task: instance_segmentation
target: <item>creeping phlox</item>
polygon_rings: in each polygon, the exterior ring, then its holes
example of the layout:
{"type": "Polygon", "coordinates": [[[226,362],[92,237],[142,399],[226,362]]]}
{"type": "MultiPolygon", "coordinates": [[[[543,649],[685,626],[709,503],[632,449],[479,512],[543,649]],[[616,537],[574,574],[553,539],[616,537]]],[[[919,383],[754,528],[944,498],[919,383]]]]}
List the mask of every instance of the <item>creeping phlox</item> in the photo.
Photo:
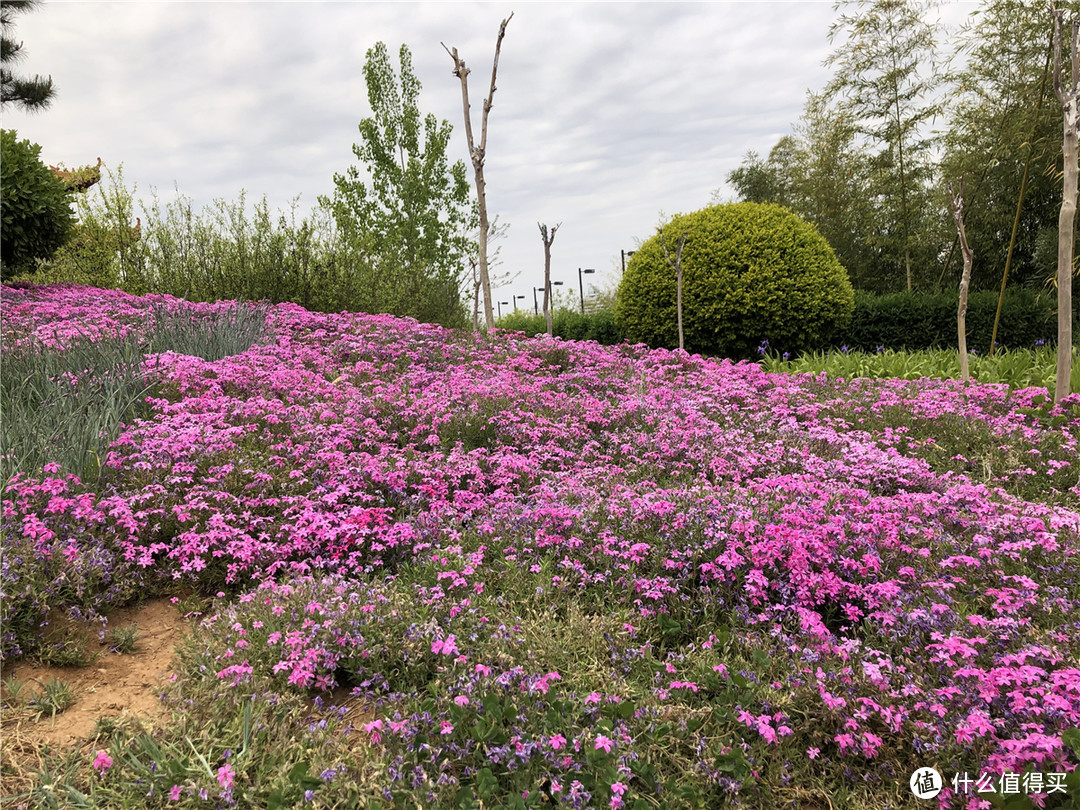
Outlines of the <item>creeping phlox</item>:
{"type": "MultiPolygon", "coordinates": [[[[464,789],[482,798],[508,784],[530,804],[627,807],[681,773],[708,796],[751,791],[759,780],[790,778],[771,752],[783,749],[812,767],[891,785],[912,752],[930,762],[961,758],[971,772],[1073,771],[1078,761],[1061,734],[1080,725],[1080,531],[1079,420],[1064,415],[1051,427],[1031,414],[1035,392],[934,381],[831,382],[822,377],[766,374],[757,366],[661,350],[456,332],[387,316],[315,314],[283,304],[272,311],[276,340],[214,363],[178,354],[158,355],[152,417],[128,426],[106,452],[103,481],[94,492],[56,467],[8,483],[3,506],[4,656],[20,653],[48,609],[67,604],[97,611],[131,597],[119,584],[189,582],[235,594],[207,619],[209,671],[224,689],[245,689],[254,678],[270,679],[281,689],[330,691],[345,684],[369,702],[376,716],[362,725],[370,744],[383,748],[385,795],[448,801],[464,789]],[[530,622],[571,605],[589,607],[604,654],[603,671],[574,672],[530,622]],[[1004,447],[1022,448],[1008,470],[959,469],[950,451],[926,450],[927,432],[961,419],[1004,447]],[[1018,497],[1015,482],[1046,481],[1043,501],[1018,497]]],[[[3,339],[135,329],[149,302],[114,292],[61,286],[5,292],[3,339]]],[[[235,774],[222,768],[217,781],[231,789],[235,774]]]]}

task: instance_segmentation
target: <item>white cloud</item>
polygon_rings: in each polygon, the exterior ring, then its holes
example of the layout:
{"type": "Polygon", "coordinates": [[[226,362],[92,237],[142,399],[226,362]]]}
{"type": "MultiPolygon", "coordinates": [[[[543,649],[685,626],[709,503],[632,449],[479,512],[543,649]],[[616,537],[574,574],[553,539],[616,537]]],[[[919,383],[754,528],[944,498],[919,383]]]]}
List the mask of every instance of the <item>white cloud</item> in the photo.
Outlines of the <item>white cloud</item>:
{"type": "Polygon", "coordinates": [[[512,228],[501,249],[505,268],[525,270],[514,292],[526,293],[542,272],[542,249],[535,222],[564,222],[552,254],[556,276],[575,283],[578,265],[608,270],[621,250],[653,232],[660,209],[672,213],[700,208],[750,148],[764,153],[799,118],[807,89],[824,86],[831,2],[606,3],[52,2],[17,19],[17,37],[25,42],[24,72],[52,74],[60,90],[50,110],[34,116],[6,110],[3,125],[42,145],[44,160],[82,166],[100,156],[112,168],[122,163],[126,180],[170,197],[175,184],[199,205],[216,198],[236,199],[240,188],[281,208],[299,194],[306,208],[333,189],[332,176],[352,164],[358,121],[369,113],[362,71],[366,50],[381,39],[393,53],[408,43],[422,88],[421,108],[454,125],[451,160],[467,159],[459,86],[441,42],[457,47],[471,69],[470,92],[477,131],[499,22],[514,10],[503,45],[488,145],[489,206],[512,228]]]}

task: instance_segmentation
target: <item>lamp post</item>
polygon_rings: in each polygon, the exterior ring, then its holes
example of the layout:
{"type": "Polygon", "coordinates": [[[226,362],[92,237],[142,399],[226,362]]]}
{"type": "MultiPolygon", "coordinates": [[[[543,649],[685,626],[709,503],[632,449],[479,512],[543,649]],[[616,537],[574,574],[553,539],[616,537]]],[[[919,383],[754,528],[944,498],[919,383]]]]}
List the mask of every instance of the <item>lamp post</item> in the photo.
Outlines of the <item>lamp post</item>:
{"type": "Polygon", "coordinates": [[[521,299],[522,300],[526,299],[526,295],[515,295],[513,297],[514,309],[515,313],[518,311],[517,300],[521,299]]]}
{"type": "Polygon", "coordinates": [[[540,315],[538,300],[536,295],[537,291],[542,291],[545,289],[542,287],[533,287],[534,299],[534,315],[540,315]]]}
{"type": "Polygon", "coordinates": [[[583,274],[594,274],[596,270],[591,268],[583,269],[579,267],[579,285],[581,305],[581,313],[584,315],[585,310],[584,305],[583,278],[583,274]]]}
{"type": "Polygon", "coordinates": [[[621,250],[622,264],[622,272],[625,273],[626,265],[626,259],[634,254],[637,251],[629,251],[621,250]]]}
{"type": "Polygon", "coordinates": [[[510,302],[500,302],[502,301],[498,302],[497,303],[498,316],[501,320],[501,306],[504,305],[509,305],[510,302]]]}

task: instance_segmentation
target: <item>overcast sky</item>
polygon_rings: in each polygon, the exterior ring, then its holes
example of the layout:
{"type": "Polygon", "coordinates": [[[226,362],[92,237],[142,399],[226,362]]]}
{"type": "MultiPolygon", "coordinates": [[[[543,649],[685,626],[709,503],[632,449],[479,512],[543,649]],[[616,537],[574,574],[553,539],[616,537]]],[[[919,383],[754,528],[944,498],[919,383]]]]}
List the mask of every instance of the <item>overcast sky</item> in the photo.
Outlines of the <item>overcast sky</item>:
{"type": "MultiPolygon", "coordinates": [[[[284,208],[298,195],[302,214],[333,191],[333,175],[356,163],[350,147],[358,140],[357,122],[370,114],[362,72],[366,51],[381,39],[394,56],[402,43],[408,44],[422,88],[419,107],[453,124],[450,160],[467,159],[459,83],[441,43],[457,48],[471,70],[470,94],[476,118],[488,83],[499,22],[514,11],[503,45],[489,130],[486,168],[489,211],[510,227],[501,245],[502,271],[518,272],[517,280],[495,293],[498,301],[522,294],[532,308],[532,287],[543,282],[543,248],[536,223],[562,224],[552,249],[553,278],[577,289],[579,267],[598,269],[592,279],[615,282],[620,255],[654,232],[661,210],[668,215],[704,208],[715,189],[732,198],[724,179],[750,149],[765,155],[799,118],[808,90],[820,91],[828,80],[829,26],[836,16],[832,2],[586,3],[530,2],[453,3],[285,2],[52,2],[16,18],[15,36],[26,54],[18,73],[51,75],[58,89],[50,109],[36,115],[5,109],[2,125],[41,145],[44,162],[75,167],[101,159],[110,168],[122,165],[126,183],[142,196],[154,187],[164,203],[175,198],[177,188],[199,207],[217,198],[235,201],[243,188],[250,202],[266,195],[272,209],[284,208]]],[[[952,1],[947,17],[960,20],[977,4],[952,1]]]]}

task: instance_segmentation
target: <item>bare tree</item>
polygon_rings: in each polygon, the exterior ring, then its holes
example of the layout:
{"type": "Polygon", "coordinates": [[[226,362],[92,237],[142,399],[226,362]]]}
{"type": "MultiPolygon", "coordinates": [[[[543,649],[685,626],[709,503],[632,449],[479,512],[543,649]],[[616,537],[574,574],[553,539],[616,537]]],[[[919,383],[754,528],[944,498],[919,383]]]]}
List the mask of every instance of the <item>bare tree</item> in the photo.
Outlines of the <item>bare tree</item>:
{"type": "Polygon", "coordinates": [[[550,271],[551,249],[557,231],[562,223],[558,223],[549,230],[547,225],[537,223],[544,246],[544,261],[545,265],[544,274],[543,312],[545,317],[547,334],[553,335],[553,321],[550,306],[549,296],[551,290],[550,271]]]}
{"type": "Polygon", "coordinates": [[[958,344],[962,381],[966,382],[970,379],[969,362],[966,340],[966,316],[973,258],[973,252],[968,243],[963,218],[963,176],[958,181],[955,194],[951,183],[947,183],[951,211],[958,230],[960,246],[963,259],[963,268],[959,293],[959,301],[957,318],[958,336],[958,344]]]}
{"type": "Polygon", "coordinates": [[[442,42],[444,48],[454,61],[453,75],[459,78],[461,84],[467,142],[474,171],[478,200],[480,226],[479,235],[479,275],[483,294],[486,328],[493,328],[494,320],[488,258],[489,223],[486,202],[486,188],[483,170],[486,153],[488,118],[496,85],[496,76],[501,45],[508,22],[513,18],[512,14],[502,21],[498,34],[492,70],[489,94],[484,102],[481,125],[481,136],[479,146],[475,144],[472,127],[467,78],[470,71],[459,56],[457,48],[450,49],[442,42]]]}
{"type": "Polygon", "coordinates": [[[1080,20],[1072,20],[1071,61],[1071,77],[1068,87],[1063,86],[1062,74],[1061,31],[1063,23],[1063,12],[1051,5],[1054,21],[1054,64],[1053,77],[1055,94],[1063,108],[1063,198],[1059,218],[1057,277],[1058,321],[1057,367],[1054,400],[1058,402],[1069,394],[1072,356],[1072,331],[1071,294],[1074,233],[1078,191],[1078,139],[1080,135],[1080,53],[1077,48],[1080,37],[1080,20]]]}
{"type": "Polygon", "coordinates": [[[665,257],[668,262],[676,272],[677,304],[677,317],[679,344],[679,349],[684,351],[684,340],[682,310],[682,278],[681,255],[688,233],[684,231],[677,242],[675,262],[673,263],[667,250],[662,228],[660,228],[660,238],[665,257]]]}

